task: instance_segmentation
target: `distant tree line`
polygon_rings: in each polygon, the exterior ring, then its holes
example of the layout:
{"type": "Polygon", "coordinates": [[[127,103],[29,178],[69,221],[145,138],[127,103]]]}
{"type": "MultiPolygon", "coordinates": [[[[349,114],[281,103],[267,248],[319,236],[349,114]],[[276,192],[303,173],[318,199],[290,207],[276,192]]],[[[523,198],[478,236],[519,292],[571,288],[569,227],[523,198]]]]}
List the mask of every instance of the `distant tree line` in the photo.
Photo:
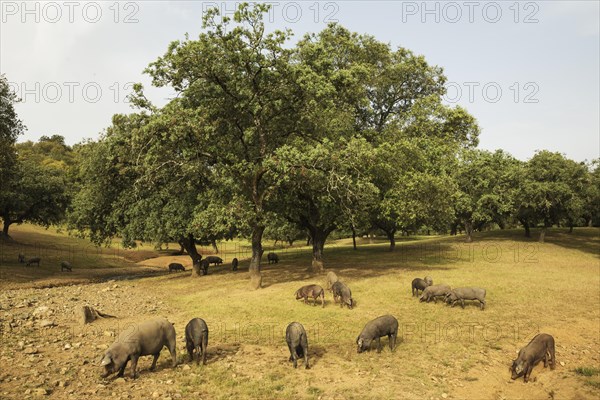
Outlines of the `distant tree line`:
{"type": "Polygon", "coordinates": [[[404,48],[394,49],[371,36],[356,34],[334,23],[318,34],[307,34],[291,47],[291,31],[267,33],[262,19],[269,6],[242,4],[232,19],[219,16],[216,9],[205,14],[204,30],[196,40],[172,41],[165,54],[146,68],[155,86],[169,86],[177,96],[161,109],[146,99],[142,85],[136,85],[132,101],[138,111],[128,115],[116,115],[100,139],[68,147],[61,136],[43,137],[38,143],[14,143],[24,128],[14,113],[4,119],[4,109],[11,110],[16,98],[12,98],[4,77],[1,81],[3,116],[0,123],[2,145],[0,209],[7,237],[9,225],[26,221],[45,225],[66,222],[71,230],[100,244],[119,236],[128,247],[138,240],[158,243],[178,242],[192,259],[196,275],[201,273],[197,243],[244,237],[252,242],[252,255],[249,268],[252,288],[261,287],[260,269],[264,238],[290,243],[308,238],[313,254],[311,270],[322,271],[324,244],[333,232],[354,237],[378,231],[386,236],[393,251],[397,235],[419,232],[457,233],[461,229],[470,242],[474,231],[522,225],[529,237],[531,227],[542,226],[540,240],[544,240],[545,229],[554,225],[575,226],[599,225],[600,181],[598,162],[577,163],[556,152],[540,151],[525,163],[500,150],[493,152],[477,149],[479,130],[476,120],[463,108],[442,104],[446,79],[442,70],[404,48]]]}

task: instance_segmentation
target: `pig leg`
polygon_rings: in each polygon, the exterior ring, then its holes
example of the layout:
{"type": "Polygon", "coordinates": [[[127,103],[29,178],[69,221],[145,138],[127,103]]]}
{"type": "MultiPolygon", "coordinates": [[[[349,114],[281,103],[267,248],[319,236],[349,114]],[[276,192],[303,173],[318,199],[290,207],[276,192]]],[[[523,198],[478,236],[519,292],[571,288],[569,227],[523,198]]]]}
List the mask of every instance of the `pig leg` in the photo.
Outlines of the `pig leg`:
{"type": "Polygon", "coordinates": [[[461,306],[463,310],[465,308],[464,299],[460,299],[461,303],[461,306]]]}
{"type": "Polygon", "coordinates": [[[153,362],[150,368],[150,371],[154,371],[156,367],[157,361],[160,355],[160,351],[159,353],[153,355],[154,357],[153,362]]]}
{"type": "Polygon", "coordinates": [[[388,336],[389,340],[389,342],[390,350],[393,351],[395,347],[396,338],[397,332],[388,336]]]}
{"type": "Polygon", "coordinates": [[[195,347],[196,353],[196,364],[199,365],[201,354],[201,346],[199,343],[199,345],[195,347]]]}
{"type": "Polygon", "coordinates": [[[307,346],[303,346],[304,359],[305,363],[305,369],[310,369],[308,358],[308,350],[307,346]]]}
{"type": "Polygon", "coordinates": [[[322,308],[324,308],[324,293],[321,293],[321,298],[322,308]]]}
{"type": "Polygon", "coordinates": [[[121,368],[120,368],[118,373],[117,375],[118,379],[119,377],[123,377],[124,375],[125,370],[127,363],[123,364],[121,368]]]}
{"type": "Polygon", "coordinates": [[[382,349],[380,338],[379,336],[377,339],[377,353],[380,353],[382,349]]]}
{"type": "Polygon", "coordinates": [[[131,378],[136,379],[138,375],[137,372],[137,367],[138,357],[137,355],[131,357],[131,378]]]}
{"type": "Polygon", "coordinates": [[[194,348],[193,343],[187,343],[187,345],[186,346],[189,357],[189,361],[192,362],[193,360],[193,352],[194,348]]]}
{"type": "MultiPolygon", "coordinates": [[[[168,345],[168,349],[172,358],[172,368],[174,368],[177,366],[177,362],[176,351],[175,341],[174,340],[172,344],[168,345]]],[[[156,357],[158,358],[158,354],[156,357]]]]}
{"type": "Polygon", "coordinates": [[[480,300],[480,309],[482,310],[484,309],[486,304],[485,300],[481,299],[483,300],[480,300]]]}
{"type": "Polygon", "coordinates": [[[206,365],[206,355],[208,339],[208,333],[207,331],[203,337],[202,344],[202,357],[203,365],[206,365]]]}
{"type": "Polygon", "coordinates": [[[293,367],[296,368],[297,368],[297,357],[295,349],[291,344],[288,344],[288,345],[290,352],[290,361],[294,362],[293,363],[293,367]]]}
{"type": "Polygon", "coordinates": [[[530,375],[533,368],[529,363],[527,363],[524,370],[524,382],[528,383],[530,375]]]}
{"type": "Polygon", "coordinates": [[[555,368],[555,361],[556,363],[555,356],[555,348],[553,342],[549,347],[548,351],[550,356],[550,367],[553,371],[555,368]]]}

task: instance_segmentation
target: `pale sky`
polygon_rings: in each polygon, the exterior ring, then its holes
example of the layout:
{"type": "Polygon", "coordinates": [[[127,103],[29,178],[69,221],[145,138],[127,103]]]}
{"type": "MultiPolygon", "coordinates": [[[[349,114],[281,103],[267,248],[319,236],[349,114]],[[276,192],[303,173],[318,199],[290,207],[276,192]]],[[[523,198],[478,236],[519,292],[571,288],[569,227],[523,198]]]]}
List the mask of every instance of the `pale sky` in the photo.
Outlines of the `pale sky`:
{"type": "MultiPolygon", "coordinates": [[[[479,147],[491,150],[502,148],[522,160],[530,158],[536,150],[558,151],[579,162],[600,157],[600,1],[466,1],[444,2],[400,1],[273,1],[274,8],[267,22],[268,29],[292,28],[297,41],[304,33],[321,31],[329,21],[336,21],[353,31],[372,35],[395,48],[401,46],[425,56],[428,62],[443,67],[449,82],[446,103],[462,105],[476,117],[482,129],[479,147]]],[[[112,114],[133,112],[125,100],[132,82],[143,82],[148,96],[156,105],[166,104],[173,91],[152,89],[144,68],[167,50],[168,42],[184,38],[186,31],[193,39],[200,33],[203,10],[215,5],[227,13],[234,9],[234,2],[84,1],[27,2],[19,1],[0,1],[0,73],[5,74],[23,100],[15,109],[29,130],[18,140],[36,140],[43,135],[61,134],[70,145],[88,138],[96,139],[111,122],[112,114]]]]}

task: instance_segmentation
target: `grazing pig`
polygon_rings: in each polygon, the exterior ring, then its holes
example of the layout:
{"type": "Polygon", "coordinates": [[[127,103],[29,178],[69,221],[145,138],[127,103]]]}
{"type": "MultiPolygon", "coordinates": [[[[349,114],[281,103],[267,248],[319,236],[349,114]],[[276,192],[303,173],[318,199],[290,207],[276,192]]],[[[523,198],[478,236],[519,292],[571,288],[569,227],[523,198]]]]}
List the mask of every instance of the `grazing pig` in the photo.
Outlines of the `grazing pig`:
{"type": "Polygon", "coordinates": [[[39,257],[32,257],[34,258],[29,258],[26,263],[26,266],[29,266],[33,264],[37,264],[38,268],[42,259],[39,257]]]}
{"type": "Polygon", "coordinates": [[[414,296],[418,296],[419,294],[419,290],[423,291],[426,287],[430,286],[433,284],[433,280],[429,277],[425,277],[425,279],[417,278],[413,280],[411,285],[412,289],[412,295],[414,296]]]}
{"type": "Polygon", "coordinates": [[[159,318],[135,325],[131,325],[120,334],[118,338],[106,351],[100,363],[104,368],[103,379],[113,373],[118,372],[118,377],[122,377],[126,366],[129,360],[131,360],[131,378],[137,378],[137,363],[140,356],[151,355],[155,356],[150,370],[154,370],[161,351],[164,346],[168,348],[172,358],[172,367],[175,367],[177,363],[176,356],[176,334],[173,325],[164,318],[159,318]]]}
{"type": "Polygon", "coordinates": [[[238,269],[238,264],[239,262],[237,258],[233,258],[232,263],[232,269],[233,271],[237,271],[238,269]]]}
{"type": "Polygon", "coordinates": [[[551,369],[555,369],[555,342],[553,336],[543,333],[542,333],[535,336],[528,345],[524,347],[519,351],[517,359],[513,361],[512,365],[510,369],[512,373],[511,378],[514,380],[524,375],[524,381],[528,382],[531,373],[535,365],[537,365],[542,359],[544,362],[544,368],[546,368],[549,361],[551,369]]]}
{"type": "Polygon", "coordinates": [[[206,355],[209,330],[204,320],[200,318],[194,318],[188,322],[185,328],[186,347],[191,362],[193,359],[193,353],[195,348],[197,355],[197,360],[196,362],[198,365],[202,356],[203,365],[206,365],[206,355]]]}
{"type": "Polygon", "coordinates": [[[61,272],[65,270],[72,272],[72,266],[70,262],[66,261],[62,261],[61,264],[61,272]]]}
{"type": "Polygon", "coordinates": [[[202,272],[202,275],[206,275],[208,274],[209,262],[207,259],[204,259],[200,261],[200,268],[202,272]]]}
{"type": "Polygon", "coordinates": [[[168,265],[169,273],[173,271],[185,271],[185,267],[182,264],[178,263],[171,263],[168,265]]]}
{"type": "Polygon", "coordinates": [[[314,305],[316,305],[317,298],[321,298],[322,307],[324,307],[324,291],[322,287],[318,285],[315,284],[311,285],[307,285],[302,287],[296,291],[295,295],[297,300],[302,298],[304,299],[304,303],[308,303],[308,298],[311,297],[314,299],[314,305]]]}
{"type": "Polygon", "coordinates": [[[354,300],[353,302],[351,291],[345,284],[340,281],[336,281],[332,286],[332,290],[333,294],[334,302],[337,302],[338,297],[340,300],[340,305],[342,308],[344,304],[348,306],[349,309],[352,309],[354,305],[354,300]]]}
{"type": "Polygon", "coordinates": [[[367,323],[357,338],[357,352],[361,353],[366,350],[370,349],[373,340],[377,340],[377,353],[381,352],[382,346],[381,347],[380,337],[384,336],[388,336],[390,349],[392,352],[395,346],[398,329],[398,322],[396,318],[391,315],[384,315],[386,316],[381,316],[367,323]]]}
{"type": "Polygon", "coordinates": [[[279,259],[278,255],[276,253],[270,252],[267,256],[268,264],[271,264],[278,263],[279,259]]]}
{"type": "Polygon", "coordinates": [[[307,335],[303,325],[297,322],[292,322],[287,326],[286,333],[286,340],[290,353],[289,361],[293,361],[293,367],[297,369],[297,359],[304,357],[305,367],[306,369],[310,369],[308,358],[308,344],[307,335]]]}
{"type": "Polygon", "coordinates": [[[220,257],[216,256],[208,256],[204,259],[210,264],[212,264],[219,265],[223,263],[223,261],[220,257]]]}
{"type": "Polygon", "coordinates": [[[434,301],[434,303],[437,303],[437,297],[445,297],[451,290],[450,286],[444,285],[433,285],[425,288],[419,298],[422,303],[424,301],[429,302],[432,298],[434,301]]]}
{"type": "Polygon", "coordinates": [[[21,253],[19,253],[18,256],[18,262],[21,263],[25,263],[25,255],[21,253]]]}
{"type": "Polygon", "coordinates": [[[335,282],[339,281],[339,280],[337,276],[333,271],[329,271],[327,274],[327,289],[330,291],[332,291],[332,287],[335,282]]]}
{"type": "Polygon", "coordinates": [[[481,288],[469,287],[464,288],[457,288],[452,290],[447,294],[445,298],[445,302],[454,306],[457,301],[461,301],[461,306],[464,310],[464,300],[478,300],[480,303],[480,309],[483,310],[485,306],[486,302],[485,303],[486,290],[481,288]]]}

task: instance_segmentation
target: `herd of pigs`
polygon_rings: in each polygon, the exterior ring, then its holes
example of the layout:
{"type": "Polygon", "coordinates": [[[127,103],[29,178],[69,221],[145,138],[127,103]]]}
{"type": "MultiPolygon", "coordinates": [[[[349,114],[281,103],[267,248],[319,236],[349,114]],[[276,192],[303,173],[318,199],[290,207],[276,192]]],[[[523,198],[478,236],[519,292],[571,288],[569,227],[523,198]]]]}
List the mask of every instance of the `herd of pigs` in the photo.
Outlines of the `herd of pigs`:
{"type": "MultiPolygon", "coordinates": [[[[104,368],[103,379],[118,371],[117,377],[123,376],[127,363],[131,361],[131,378],[137,378],[137,363],[140,356],[154,355],[151,371],[155,369],[158,358],[163,347],[167,347],[171,355],[173,368],[177,365],[175,340],[176,336],[174,325],[163,318],[158,318],[140,324],[123,331],[102,357],[101,364],[104,368]]],[[[480,309],[484,311],[486,290],[475,287],[465,287],[452,289],[446,285],[434,285],[431,277],[427,276],[423,279],[415,278],[411,284],[412,296],[419,296],[421,302],[437,301],[437,297],[443,297],[444,302],[454,307],[460,300],[461,308],[465,308],[465,300],[475,300],[479,302],[480,309]]],[[[524,376],[524,381],[528,383],[533,367],[543,360],[545,369],[549,363],[552,370],[556,366],[554,337],[541,332],[531,340],[528,345],[522,348],[510,368],[512,380],[524,376]]],[[[393,315],[383,315],[367,323],[356,339],[358,353],[369,350],[374,340],[377,342],[377,353],[382,351],[381,337],[387,336],[390,350],[394,351],[398,329],[398,321],[393,315]]],[[[200,318],[192,318],[185,327],[186,348],[191,362],[195,351],[197,364],[202,360],[205,365],[209,331],[206,321],[200,318]]],[[[308,338],[305,328],[298,322],[291,322],[286,329],[286,340],[290,355],[289,359],[296,369],[298,360],[304,358],[305,369],[310,369],[308,357],[308,338]]],[[[327,290],[332,292],[334,303],[340,303],[340,308],[346,306],[351,310],[355,304],[350,288],[340,280],[333,271],[327,273],[327,290]]],[[[296,300],[302,299],[307,305],[311,297],[315,306],[320,298],[321,306],[325,307],[325,290],[319,285],[314,284],[301,287],[295,293],[296,300]]],[[[224,263],[220,257],[208,256],[200,262],[202,273],[206,275],[210,264],[218,265],[224,263]]],[[[19,254],[18,261],[27,265],[40,264],[41,259],[37,257],[26,259],[24,255],[19,254]]],[[[172,263],[167,266],[169,271],[185,271],[185,267],[178,263],[172,263]]],[[[269,253],[267,257],[269,264],[280,261],[276,253],[269,253]]],[[[61,264],[61,270],[72,270],[71,264],[64,260],[61,264]]],[[[232,270],[237,271],[238,261],[235,257],[232,261],[232,270]]]]}

